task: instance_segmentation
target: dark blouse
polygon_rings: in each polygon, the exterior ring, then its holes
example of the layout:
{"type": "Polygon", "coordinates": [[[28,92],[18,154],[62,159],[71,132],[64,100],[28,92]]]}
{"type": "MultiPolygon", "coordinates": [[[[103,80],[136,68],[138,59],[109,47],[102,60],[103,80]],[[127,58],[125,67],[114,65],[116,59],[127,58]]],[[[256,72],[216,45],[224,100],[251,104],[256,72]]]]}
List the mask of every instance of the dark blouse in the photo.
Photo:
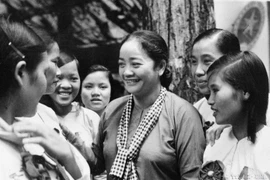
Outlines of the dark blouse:
{"type": "MultiPolygon", "coordinates": [[[[170,92],[167,92],[160,117],[157,124],[142,145],[135,164],[138,176],[140,180],[151,180],[149,179],[162,180],[189,179],[197,179],[202,162],[204,149],[206,144],[200,117],[197,111],[190,103],[170,92]]],[[[105,168],[109,174],[112,165],[116,156],[117,152],[116,140],[119,122],[124,108],[128,100],[128,96],[125,96],[112,101],[107,107],[102,116],[96,141],[93,145],[94,157],[95,161],[90,162],[91,167],[91,171],[98,172],[102,172],[105,168]]],[[[136,130],[136,129],[140,121],[146,113],[148,109],[143,110],[135,106],[132,112],[128,135],[129,141],[136,130]]],[[[109,175],[107,179],[112,179],[109,175]]]]}

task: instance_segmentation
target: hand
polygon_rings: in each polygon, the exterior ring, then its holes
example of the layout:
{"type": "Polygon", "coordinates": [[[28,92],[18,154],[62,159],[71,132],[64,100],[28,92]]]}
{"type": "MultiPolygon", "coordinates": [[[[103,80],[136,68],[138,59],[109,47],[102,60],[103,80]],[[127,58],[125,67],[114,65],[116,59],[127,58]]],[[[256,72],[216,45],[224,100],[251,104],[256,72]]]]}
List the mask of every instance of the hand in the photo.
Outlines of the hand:
{"type": "Polygon", "coordinates": [[[38,121],[36,121],[33,119],[24,118],[23,120],[20,120],[12,125],[14,133],[19,137],[22,138],[22,143],[25,144],[38,144],[42,146],[48,154],[63,163],[69,159],[73,158],[72,152],[70,148],[70,146],[66,140],[60,136],[52,129],[42,122],[38,121]]]}
{"type": "Polygon", "coordinates": [[[17,144],[22,145],[22,138],[18,137],[13,131],[13,130],[12,126],[8,124],[1,118],[0,119],[0,138],[14,143],[17,144]]]}
{"type": "Polygon", "coordinates": [[[78,133],[73,134],[63,123],[60,123],[60,126],[64,134],[64,135],[68,141],[74,145],[79,151],[81,151],[84,145],[84,141],[81,138],[78,133]]]}
{"type": "Polygon", "coordinates": [[[229,127],[231,125],[219,125],[215,123],[212,126],[207,129],[206,134],[206,138],[207,144],[211,143],[210,144],[212,147],[215,143],[215,140],[218,140],[219,139],[221,134],[225,128],[229,127]]]}

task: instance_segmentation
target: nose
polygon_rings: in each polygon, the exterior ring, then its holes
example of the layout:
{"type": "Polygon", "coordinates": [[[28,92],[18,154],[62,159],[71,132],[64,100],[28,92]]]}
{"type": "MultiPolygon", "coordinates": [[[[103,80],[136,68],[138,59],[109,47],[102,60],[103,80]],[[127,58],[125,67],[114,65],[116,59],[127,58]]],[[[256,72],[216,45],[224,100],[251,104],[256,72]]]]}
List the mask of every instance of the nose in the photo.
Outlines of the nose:
{"type": "Polygon", "coordinates": [[[213,105],[215,102],[214,101],[214,97],[213,93],[210,93],[210,95],[207,101],[207,102],[209,105],[213,105]]]}
{"type": "Polygon", "coordinates": [[[57,67],[56,72],[56,76],[57,76],[61,75],[61,71],[59,67],[57,67]]]}
{"type": "Polygon", "coordinates": [[[99,96],[100,94],[99,88],[98,87],[94,87],[91,93],[92,96],[99,96]]]}
{"type": "Polygon", "coordinates": [[[71,86],[70,82],[66,79],[62,79],[59,83],[60,83],[60,87],[66,89],[72,88],[71,87],[71,86]]]}
{"type": "Polygon", "coordinates": [[[134,74],[131,67],[128,65],[124,66],[126,67],[120,69],[120,74],[121,74],[125,77],[133,76],[134,74]]]}
{"type": "Polygon", "coordinates": [[[201,64],[199,63],[197,66],[195,73],[195,75],[201,77],[199,76],[204,76],[206,73],[205,67],[201,64]]]}

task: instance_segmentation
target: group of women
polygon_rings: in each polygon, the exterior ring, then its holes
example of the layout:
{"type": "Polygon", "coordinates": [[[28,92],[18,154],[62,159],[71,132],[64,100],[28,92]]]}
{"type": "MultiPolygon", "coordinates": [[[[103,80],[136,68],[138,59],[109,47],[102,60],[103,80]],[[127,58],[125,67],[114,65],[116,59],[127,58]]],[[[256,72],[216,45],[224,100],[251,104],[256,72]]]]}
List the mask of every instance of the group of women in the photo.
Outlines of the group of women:
{"type": "MultiPolygon", "coordinates": [[[[191,67],[193,75],[199,90],[205,97],[196,103],[194,105],[201,114],[205,124],[214,124],[206,132],[208,144],[205,150],[203,161],[204,165],[210,162],[218,161],[222,163],[225,179],[269,179],[270,167],[269,161],[270,157],[268,153],[270,149],[270,144],[267,140],[270,134],[270,130],[267,126],[267,115],[269,87],[269,81],[266,69],[263,63],[257,55],[249,51],[240,52],[240,46],[238,38],[233,34],[225,30],[215,28],[206,31],[199,35],[194,41],[191,56],[191,67]]],[[[215,174],[210,173],[212,177],[215,174]]],[[[220,175],[217,172],[216,176],[220,175]]]]}
{"type": "MultiPolygon", "coordinates": [[[[143,179],[167,180],[182,179],[198,179],[203,166],[209,162],[218,160],[224,164],[224,177],[228,179],[238,178],[245,167],[256,170],[263,179],[269,175],[269,151],[270,145],[267,141],[270,131],[266,124],[266,116],[269,86],[267,72],[261,60],[253,53],[249,51],[241,52],[238,39],[232,33],[219,29],[211,29],[198,36],[194,42],[191,55],[191,65],[193,74],[199,90],[206,97],[193,105],[167,90],[172,78],[168,66],[168,48],[163,38],[154,32],[142,30],[133,32],[122,41],[118,60],[119,74],[129,95],[118,98],[110,102],[111,88],[111,75],[107,68],[97,65],[91,67],[82,82],[79,71],[79,62],[70,52],[60,51],[56,42],[42,30],[1,18],[0,27],[0,85],[0,97],[1,101],[0,110],[0,179],[143,179]],[[215,143],[207,144],[203,127],[209,120],[215,124],[206,131],[207,140],[215,139],[215,143]],[[80,92],[81,102],[74,101],[80,92]]],[[[215,176],[214,172],[206,175],[215,176]]]]}

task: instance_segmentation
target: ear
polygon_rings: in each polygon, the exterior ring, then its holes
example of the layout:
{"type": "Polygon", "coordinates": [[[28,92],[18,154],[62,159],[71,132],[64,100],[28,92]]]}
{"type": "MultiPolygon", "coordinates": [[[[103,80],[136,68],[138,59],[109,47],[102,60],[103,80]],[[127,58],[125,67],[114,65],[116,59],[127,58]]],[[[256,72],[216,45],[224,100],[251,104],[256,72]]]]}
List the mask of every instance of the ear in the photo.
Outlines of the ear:
{"type": "Polygon", "coordinates": [[[21,86],[23,85],[23,78],[25,77],[26,67],[26,63],[25,61],[21,61],[19,62],[18,62],[15,68],[14,74],[15,78],[17,81],[20,87],[21,86]]]}
{"type": "Polygon", "coordinates": [[[159,76],[162,76],[165,70],[166,66],[166,61],[164,60],[162,60],[159,65],[158,69],[159,73],[159,76]]]}
{"type": "Polygon", "coordinates": [[[243,96],[244,100],[248,100],[250,96],[250,93],[248,92],[243,92],[243,96]]]}

